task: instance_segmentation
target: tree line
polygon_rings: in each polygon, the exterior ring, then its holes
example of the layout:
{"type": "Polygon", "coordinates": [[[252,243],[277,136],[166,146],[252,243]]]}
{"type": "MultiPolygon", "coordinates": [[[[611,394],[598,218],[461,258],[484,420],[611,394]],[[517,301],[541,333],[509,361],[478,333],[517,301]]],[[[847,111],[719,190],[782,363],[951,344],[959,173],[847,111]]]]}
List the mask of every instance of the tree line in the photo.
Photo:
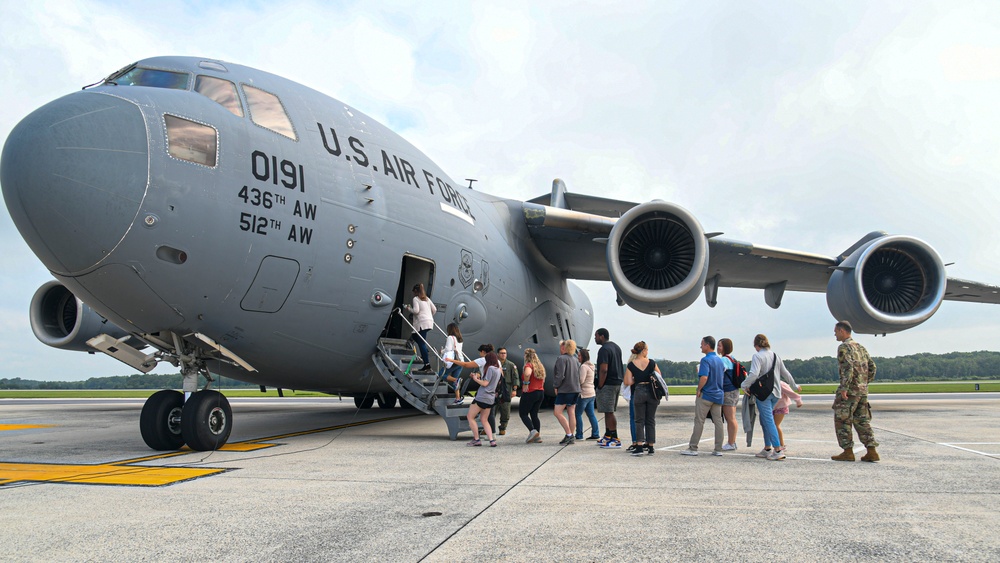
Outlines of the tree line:
{"type": "MultiPolygon", "coordinates": [[[[1000,352],[981,351],[940,354],[923,353],[890,358],[874,357],[877,367],[876,381],[889,382],[959,381],[1000,379],[1000,352]]],[[[140,374],[90,378],[84,381],[38,381],[19,378],[0,378],[0,389],[12,390],[53,389],[179,389],[182,385],[182,375],[177,374],[140,374]]],[[[798,383],[839,383],[837,362],[835,357],[815,357],[807,360],[797,359],[784,360],[785,365],[798,383]]],[[[685,385],[697,383],[697,362],[674,362],[662,359],[655,359],[668,385],[685,385]]],[[[227,388],[254,388],[258,385],[237,381],[229,378],[217,377],[216,387],[227,388]]],[[[750,361],[741,362],[749,371],[750,361]]]]}
{"type": "MultiPolygon", "coordinates": [[[[890,358],[874,357],[877,368],[876,381],[893,382],[951,381],[990,380],[1000,378],[1000,352],[980,351],[976,352],[956,352],[944,354],[923,353],[890,358]]],[[[836,357],[827,356],[807,359],[783,359],[784,364],[798,383],[839,383],[839,375],[836,357]]],[[[668,360],[655,360],[668,384],[673,385],[693,384],[697,382],[697,362],[672,362],[668,360]]],[[[741,361],[742,365],[749,371],[750,361],[741,361]]]]}
{"type": "MultiPolygon", "coordinates": [[[[183,379],[180,373],[173,374],[136,374],[125,376],[94,377],[83,381],[40,381],[17,378],[0,378],[0,389],[11,390],[34,390],[38,389],[61,390],[112,390],[135,389],[181,389],[183,379]]],[[[216,380],[215,387],[228,388],[255,388],[259,385],[237,381],[230,378],[215,376],[216,380]]]]}

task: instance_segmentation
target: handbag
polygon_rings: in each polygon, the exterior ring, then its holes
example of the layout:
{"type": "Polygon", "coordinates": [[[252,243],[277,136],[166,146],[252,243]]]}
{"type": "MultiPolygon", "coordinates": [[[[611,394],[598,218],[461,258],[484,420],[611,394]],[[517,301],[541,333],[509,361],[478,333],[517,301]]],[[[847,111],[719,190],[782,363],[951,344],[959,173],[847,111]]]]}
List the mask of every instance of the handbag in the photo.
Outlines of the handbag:
{"type": "Polygon", "coordinates": [[[767,399],[772,393],[775,381],[774,376],[774,370],[776,366],[777,358],[775,353],[772,365],[768,371],[751,384],[748,391],[758,400],[763,401],[767,399]]]}
{"type": "Polygon", "coordinates": [[[650,382],[651,388],[655,397],[658,401],[669,395],[669,392],[662,377],[659,373],[654,371],[651,375],[650,382]]]}

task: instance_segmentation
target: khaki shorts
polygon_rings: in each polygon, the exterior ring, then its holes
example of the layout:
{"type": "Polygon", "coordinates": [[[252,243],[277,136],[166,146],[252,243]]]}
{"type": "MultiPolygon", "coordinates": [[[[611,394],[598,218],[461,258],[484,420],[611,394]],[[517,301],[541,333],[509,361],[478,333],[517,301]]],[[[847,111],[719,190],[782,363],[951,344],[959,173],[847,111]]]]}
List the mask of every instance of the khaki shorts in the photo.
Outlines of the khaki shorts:
{"type": "Polygon", "coordinates": [[[618,384],[607,384],[603,388],[596,389],[596,396],[595,407],[598,412],[603,413],[615,413],[617,409],[618,399],[621,386],[618,384]]]}
{"type": "Polygon", "coordinates": [[[740,392],[739,388],[732,391],[728,391],[724,392],[724,397],[723,406],[739,406],[740,396],[739,394],[740,392]]]}

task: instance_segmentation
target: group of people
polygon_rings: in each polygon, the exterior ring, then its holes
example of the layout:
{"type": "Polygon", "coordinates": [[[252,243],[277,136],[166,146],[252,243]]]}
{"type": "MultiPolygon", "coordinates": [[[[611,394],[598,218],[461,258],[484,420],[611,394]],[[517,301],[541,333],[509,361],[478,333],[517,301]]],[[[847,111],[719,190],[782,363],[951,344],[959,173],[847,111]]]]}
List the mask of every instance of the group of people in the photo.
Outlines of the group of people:
{"type": "MultiPolygon", "coordinates": [[[[627,361],[623,363],[621,348],[610,340],[608,329],[600,328],[594,334],[595,343],[600,347],[594,364],[587,349],[578,349],[574,340],[562,340],[552,379],[556,394],[554,413],[564,435],[559,443],[566,446],[584,438],[583,415],[588,417],[591,428],[589,439],[606,449],[621,449],[616,414],[621,393],[628,399],[632,444],[628,449],[633,456],[654,454],[656,438],[655,413],[666,387],[657,364],[648,357],[649,349],[645,342],[636,342],[627,361]],[[601,438],[597,413],[605,415],[605,432],[601,438]]],[[[710,416],[714,426],[714,457],[737,449],[737,410],[743,390],[742,416],[749,448],[755,421],[758,417],[764,434],[764,447],[755,457],[776,461],[785,460],[787,449],[781,424],[792,402],[801,407],[800,387],[771,346],[766,334],[756,334],[753,343],[755,351],[747,372],[733,356],[733,340],[703,336],[699,346],[704,355],[698,366],[698,385],[695,401],[694,426],[687,449],[680,454],[697,457],[705,423],[710,416]]],[[[533,348],[525,349],[521,374],[502,347],[495,353],[489,343],[479,346],[479,359],[469,362],[460,361],[462,336],[455,323],[448,325],[444,377],[456,387],[456,402],[461,403],[461,367],[476,369],[471,378],[480,385],[467,416],[474,438],[467,445],[480,447],[479,428],[481,424],[491,446],[495,446],[493,414],[498,384],[503,381],[509,398],[520,395],[519,415],[528,432],[526,443],[542,443],[539,410],[544,397],[546,371],[533,348]]],[[[847,320],[835,324],[840,380],[833,405],[836,435],[843,452],[831,458],[836,461],[854,461],[852,426],[868,450],[862,461],[878,461],[877,445],[870,427],[871,410],[867,398],[867,385],[875,378],[876,366],[863,346],[851,339],[853,329],[847,320]]],[[[509,400],[496,405],[501,411],[499,434],[506,434],[510,407],[509,400]]]]}

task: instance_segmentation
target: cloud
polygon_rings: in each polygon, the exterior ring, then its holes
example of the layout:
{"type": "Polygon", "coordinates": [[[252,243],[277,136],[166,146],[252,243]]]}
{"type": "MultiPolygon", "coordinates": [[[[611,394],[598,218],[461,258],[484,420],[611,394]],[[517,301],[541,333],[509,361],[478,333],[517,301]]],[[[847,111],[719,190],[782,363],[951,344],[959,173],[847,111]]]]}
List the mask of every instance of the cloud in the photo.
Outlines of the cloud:
{"type": "MultiPolygon", "coordinates": [[[[0,76],[4,77],[0,137],[31,110],[143,57],[169,54],[206,56],[252,66],[298,81],[348,103],[401,133],[464,186],[464,178],[478,178],[476,189],[519,200],[549,192],[553,177],[564,178],[572,191],[636,201],[667,199],[692,210],[708,231],[724,231],[727,238],[834,255],[873,229],[915,235],[936,246],[954,276],[1000,282],[1000,245],[995,234],[1000,206],[1000,139],[999,16],[990,3],[892,5],[855,2],[805,5],[670,3],[444,3],[279,1],[262,3],[166,2],[155,17],[126,3],[87,1],[11,4],[0,21],[0,76]]],[[[642,339],[671,359],[694,360],[701,335],[732,336],[740,357],[747,357],[749,339],[764,331],[788,358],[833,353],[831,318],[821,294],[787,295],[779,311],[768,309],[759,290],[723,290],[715,310],[700,301],[680,314],[659,319],[617,307],[611,284],[582,283],[593,302],[597,325],[607,325],[622,346],[642,339]]],[[[0,214],[0,249],[11,262],[27,266],[3,272],[0,331],[6,363],[40,378],[63,376],[66,355],[32,344],[26,316],[29,297],[49,277],[18,236],[7,214],[0,214]]],[[[1000,335],[990,307],[947,303],[925,326],[871,343],[878,355],[979,349],[1000,335]]],[[[80,369],[80,377],[121,372],[111,359],[80,369]]]]}

